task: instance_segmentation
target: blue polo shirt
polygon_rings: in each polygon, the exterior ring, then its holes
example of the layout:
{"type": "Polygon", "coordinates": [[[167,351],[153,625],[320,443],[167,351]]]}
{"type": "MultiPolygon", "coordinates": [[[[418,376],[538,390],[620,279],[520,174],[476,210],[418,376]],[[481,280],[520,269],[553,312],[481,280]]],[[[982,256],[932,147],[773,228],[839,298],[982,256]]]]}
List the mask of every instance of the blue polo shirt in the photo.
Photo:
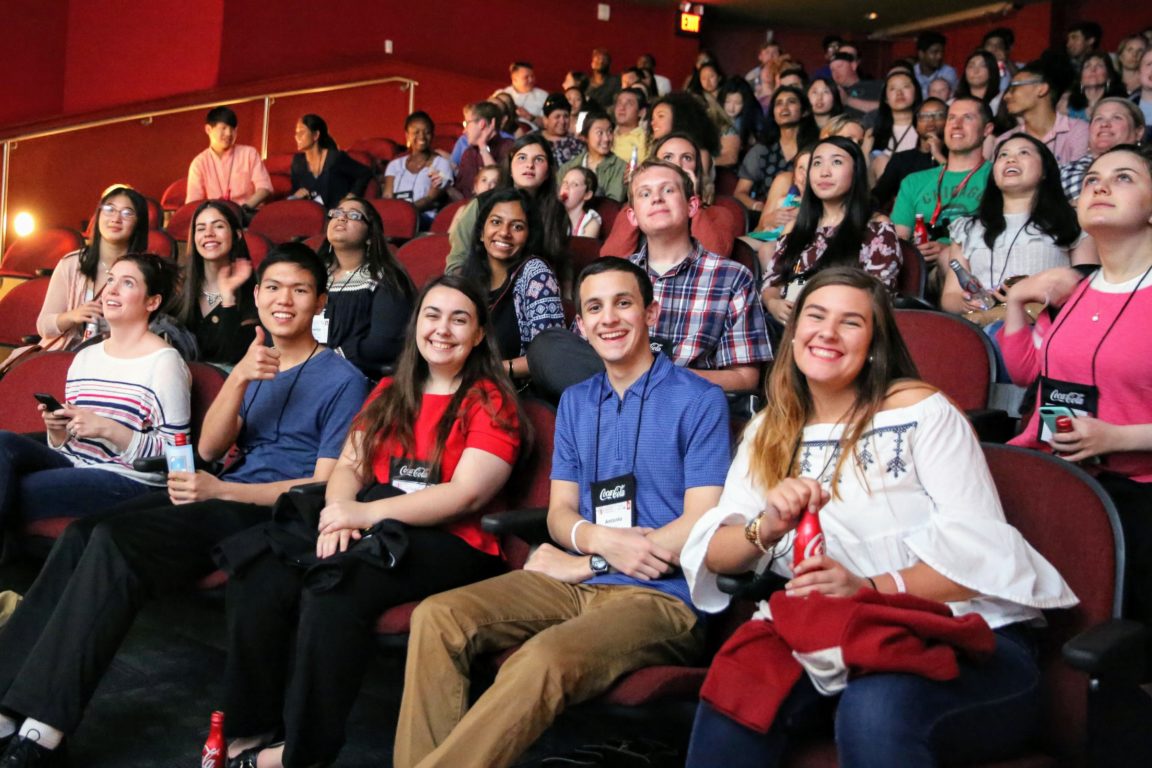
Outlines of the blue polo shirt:
{"type": "MultiPolygon", "coordinates": [[[[591,495],[591,483],[635,472],[637,525],[655,529],[670,523],[683,513],[684,492],[690,487],[723,486],[730,462],[729,411],[722,389],[689,371],[675,366],[664,354],[657,354],[650,372],[638,378],[619,399],[604,372],[566,389],[558,408],[551,479],[576,483],[580,490],[579,514],[594,523],[591,495]],[[599,460],[597,469],[597,411],[599,415],[599,460]]],[[[588,583],[651,587],[675,596],[692,606],[687,585],[682,575],[654,581],[645,581],[614,573],[592,578],[588,583]]]]}

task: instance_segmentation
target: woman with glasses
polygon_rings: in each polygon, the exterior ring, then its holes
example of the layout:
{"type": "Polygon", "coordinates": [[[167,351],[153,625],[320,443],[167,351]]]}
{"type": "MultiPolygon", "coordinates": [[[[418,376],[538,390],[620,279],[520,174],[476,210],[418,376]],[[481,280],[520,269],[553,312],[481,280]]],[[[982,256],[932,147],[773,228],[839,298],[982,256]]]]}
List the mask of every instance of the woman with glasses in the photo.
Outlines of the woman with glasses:
{"type": "Polygon", "coordinates": [[[112,264],[128,252],[142,252],[146,250],[149,225],[147,203],[140,193],[126,186],[116,185],[105,192],[96,210],[91,244],[62,258],[53,272],[37,324],[41,349],[73,350],[84,341],[107,331],[100,298],[112,264]]]}
{"type": "Polygon", "coordinates": [[[291,197],[295,198],[312,199],[321,204],[334,205],[348,195],[363,195],[372,174],[369,168],[357,162],[339,149],[334,139],[329,135],[327,123],[320,116],[313,114],[305,114],[296,122],[295,139],[298,151],[293,157],[291,168],[291,180],[294,191],[291,197]]]}
{"type": "Polygon", "coordinates": [[[380,216],[373,206],[362,198],[348,197],[329,210],[326,239],[318,251],[328,268],[328,295],[326,307],[313,319],[313,332],[317,341],[326,345],[353,363],[373,379],[379,378],[384,367],[392,364],[400,353],[415,291],[409,276],[388,250],[380,216]]]}
{"type": "Polygon", "coordinates": [[[454,178],[451,164],[433,150],[432,143],[435,133],[435,125],[427,113],[418,110],[407,117],[404,126],[406,142],[408,153],[392,160],[385,169],[383,197],[411,201],[420,214],[421,229],[427,229],[444,200],[446,189],[452,185],[454,178]]]}

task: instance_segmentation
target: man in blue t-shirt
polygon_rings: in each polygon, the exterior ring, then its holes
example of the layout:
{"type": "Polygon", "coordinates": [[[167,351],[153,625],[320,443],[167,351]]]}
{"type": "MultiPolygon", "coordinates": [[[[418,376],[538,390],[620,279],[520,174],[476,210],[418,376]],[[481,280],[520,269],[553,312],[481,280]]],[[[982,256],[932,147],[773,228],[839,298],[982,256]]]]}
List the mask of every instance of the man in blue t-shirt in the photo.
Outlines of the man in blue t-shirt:
{"type": "Polygon", "coordinates": [[[326,480],[337,462],[347,430],[368,392],[368,382],[353,365],[313,340],[310,323],[325,303],[326,269],[312,250],[301,244],[285,244],[273,249],[259,267],[255,297],[262,326],[244,358],[236,365],[204,418],[197,450],[203,459],[219,460],[236,444],[241,457],[219,478],[203,471],[170,473],[166,492],[141,497],[108,512],[78,520],[60,537],[36,582],[0,634],[0,743],[9,742],[0,761],[6,766],[57,764],[60,740],[77,728],[87,703],[145,599],[191,585],[214,570],[211,548],[232,534],[270,519],[270,507],[281,493],[300,483],[326,480]],[[274,346],[264,347],[266,329],[274,346]],[[22,723],[7,713],[20,713],[22,723]]]}
{"type": "Polygon", "coordinates": [[[601,258],[585,269],[577,281],[580,326],[607,370],[567,389],[560,402],[556,426],[548,523],[554,544],[541,544],[521,570],[424,600],[413,616],[404,695],[396,737],[395,766],[509,765],[533,742],[565,707],[598,696],[623,674],[648,665],[690,663],[701,651],[701,632],[677,560],[693,523],[718,501],[729,463],[728,409],[721,389],[651,350],[648,331],[660,311],[646,270],[620,258],[601,258]],[[469,667],[474,654],[495,651],[524,644],[501,668],[494,685],[468,710],[469,667]]]}

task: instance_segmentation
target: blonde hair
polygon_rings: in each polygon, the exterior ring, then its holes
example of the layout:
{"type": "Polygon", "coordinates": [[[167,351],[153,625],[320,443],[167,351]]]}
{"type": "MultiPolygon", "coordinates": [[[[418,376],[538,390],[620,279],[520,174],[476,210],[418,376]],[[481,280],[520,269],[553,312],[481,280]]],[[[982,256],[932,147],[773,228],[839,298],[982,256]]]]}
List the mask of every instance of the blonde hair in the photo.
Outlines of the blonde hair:
{"type": "Polygon", "coordinates": [[[889,395],[912,386],[924,386],[918,379],[918,373],[896,325],[888,290],[878,281],[857,267],[832,267],[819,272],[804,286],[782,337],[777,357],[766,385],[767,404],[750,446],[750,470],[753,481],[767,489],[795,474],[796,457],[805,427],[813,412],[813,404],[806,378],[795,362],[792,349],[796,326],[809,296],[823,287],[838,285],[861,290],[871,298],[873,327],[867,361],[855,381],[856,396],[853,406],[845,418],[846,425],[839,442],[840,453],[832,476],[832,495],[838,499],[838,479],[848,458],[855,455],[856,446],[889,395]]]}

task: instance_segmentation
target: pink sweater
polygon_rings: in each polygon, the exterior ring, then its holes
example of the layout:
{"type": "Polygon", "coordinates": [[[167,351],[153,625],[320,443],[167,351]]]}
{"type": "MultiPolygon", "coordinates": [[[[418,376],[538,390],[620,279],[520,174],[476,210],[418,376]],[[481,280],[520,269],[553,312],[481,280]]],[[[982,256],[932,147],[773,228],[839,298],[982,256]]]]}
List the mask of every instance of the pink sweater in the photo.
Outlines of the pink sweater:
{"type": "MultiPolygon", "coordinates": [[[[1152,327],[1152,282],[1146,280],[1103,343],[1096,358],[1095,383],[1099,390],[1098,419],[1117,425],[1152,424],[1152,338],[1147,329],[1152,327]]],[[[1104,335],[1131,294],[1130,290],[1118,293],[1097,290],[1086,280],[1077,288],[1060,313],[1048,360],[1047,376],[1055,379],[1086,384],[1092,384],[1092,358],[1104,335]],[[1099,321],[1091,320],[1098,311],[1099,321]]],[[[1041,371],[1053,324],[1045,312],[1032,329],[1022,329],[1010,335],[1000,332],[998,341],[1010,375],[1015,383],[1026,387],[1041,371]]],[[[1104,468],[1129,477],[1138,482],[1152,482],[1152,451],[1116,453],[1104,458],[1104,468]]],[[[1051,450],[1049,445],[1038,440],[1039,413],[1034,410],[1025,429],[1010,444],[1046,451],[1051,450]]]]}

